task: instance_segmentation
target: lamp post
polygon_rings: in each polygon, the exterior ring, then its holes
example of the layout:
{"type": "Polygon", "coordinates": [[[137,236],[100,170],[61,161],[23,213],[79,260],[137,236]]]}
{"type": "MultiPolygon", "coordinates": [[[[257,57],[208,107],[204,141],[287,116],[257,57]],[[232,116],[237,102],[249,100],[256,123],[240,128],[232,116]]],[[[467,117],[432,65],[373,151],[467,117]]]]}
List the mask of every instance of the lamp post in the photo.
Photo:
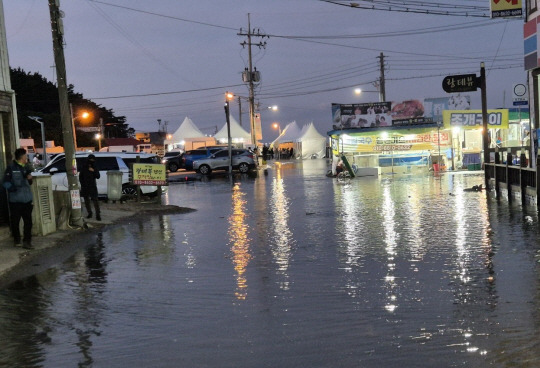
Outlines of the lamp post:
{"type": "Polygon", "coordinates": [[[47,156],[46,153],[46,143],[45,138],[44,123],[41,119],[40,117],[34,116],[28,116],[28,118],[29,118],[40,124],[41,128],[42,143],[43,149],[43,154],[44,166],[46,166],[48,162],[47,156]]]}
{"type": "Polygon", "coordinates": [[[272,125],[272,126],[274,129],[278,129],[279,134],[280,136],[282,132],[281,130],[280,123],[278,122],[274,122],[272,125]]]}
{"type": "Polygon", "coordinates": [[[98,132],[95,136],[95,137],[98,141],[98,152],[101,151],[101,134],[99,133],[98,132]]]}
{"type": "Polygon", "coordinates": [[[75,120],[79,118],[87,119],[90,115],[89,113],[85,111],[79,116],[74,116],[73,113],[73,108],[71,103],[69,104],[70,108],[70,112],[72,124],[73,135],[74,141],[74,147],[76,152],[77,150],[77,141],[75,124],[75,120]]]}
{"type": "Polygon", "coordinates": [[[232,148],[231,141],[230,120],[230,106],[229,101],[233,99],[234,99],[234,94],[227,92],[226,91],[225,98],[225,110],[227,127],[228,141],[229,166],[229,175],[232,179],[232,148]]]}

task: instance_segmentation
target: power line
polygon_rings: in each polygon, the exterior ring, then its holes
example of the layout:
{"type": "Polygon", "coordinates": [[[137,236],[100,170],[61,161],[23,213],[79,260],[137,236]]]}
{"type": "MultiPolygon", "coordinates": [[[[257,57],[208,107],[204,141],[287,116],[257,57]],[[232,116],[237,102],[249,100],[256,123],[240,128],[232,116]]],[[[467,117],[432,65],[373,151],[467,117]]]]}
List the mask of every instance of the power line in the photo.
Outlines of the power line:
{"type": "Polygon", "coordinates": [[[243,84],[236,84],[232,85],[222,86],[217,87],[213,87],[197,89],[185,90],[179,91],[163,92],[155,93],[141,94],[125,95],[119,96],[97,97],[90,97],[89,99],[95,100],[114,99],[141,97],[156,96],[161,95],[180,94],[187,93],[204,91],[220,89],[226,89],[234,87],[243,86],[243,84]]]}

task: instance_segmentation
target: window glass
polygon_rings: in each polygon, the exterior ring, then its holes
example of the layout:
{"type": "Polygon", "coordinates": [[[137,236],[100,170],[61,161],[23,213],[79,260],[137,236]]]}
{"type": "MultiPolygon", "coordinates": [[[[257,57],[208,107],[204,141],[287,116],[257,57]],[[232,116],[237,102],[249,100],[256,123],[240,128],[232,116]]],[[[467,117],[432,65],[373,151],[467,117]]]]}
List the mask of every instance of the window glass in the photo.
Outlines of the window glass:
{"type": "Polygon", "coordinates": [[[214,154],[216,158],[217,157],[224,157],[228,156],[228,151],[224,150],[222,151],[220,151],[214,154]]]}
{"type": "Polygon", "coordinates": [[[43,172],[48,173],[50,172],[50,169],[54,168],[58,170],[57,172],[66,172],[65,162],[65,158],[60,158],[62,159],[59,159],[48,167],[47,168],[43,170],[43,172]]]}
{"type": "Polygon", "coordinates": [[[96,157],[96,164],[97,168],[101,171],[118,170],[119,168],[118,164],[117,159],[116,157],[98,157],[100,156],[96,157]]]}

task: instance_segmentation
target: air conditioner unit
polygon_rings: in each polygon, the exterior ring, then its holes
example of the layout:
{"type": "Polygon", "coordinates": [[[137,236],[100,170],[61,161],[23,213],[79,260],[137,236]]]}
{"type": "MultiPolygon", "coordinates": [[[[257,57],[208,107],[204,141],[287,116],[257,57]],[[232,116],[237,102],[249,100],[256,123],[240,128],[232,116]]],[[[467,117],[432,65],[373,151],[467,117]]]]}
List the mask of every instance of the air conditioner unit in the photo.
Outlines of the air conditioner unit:
{"type": "Polygon", "coordinates": [[[33,224],[32,231],[32,235],[46,235],[56,231],[56,222],[51,175],[39,175],[33,177],[33,183],[31,187],[33,195],[34,208],[32,214],[32,220],[33,224]]]}

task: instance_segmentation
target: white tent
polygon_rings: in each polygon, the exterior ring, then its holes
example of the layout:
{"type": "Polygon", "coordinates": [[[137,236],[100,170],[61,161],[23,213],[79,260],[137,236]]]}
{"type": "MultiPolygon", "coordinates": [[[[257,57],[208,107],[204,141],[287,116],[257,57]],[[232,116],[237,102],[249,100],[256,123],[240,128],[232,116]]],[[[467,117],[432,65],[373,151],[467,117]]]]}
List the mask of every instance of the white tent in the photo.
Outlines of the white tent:
{"type": "Polygon", "coordinates": [[[277,148],[280,144],[291,143],[295,142],[295,140],[299,138],[301,132],[296,122],[294,121],[286,126],[278,137],[272,142],[270,146],[277,148]]]}
{"type": "Polygon", "coordinates": [[[326,151],[326,144],[327,138],[318,132],[312,121],[311,123],[304,125],[301,132],[299,136],[295,141],[294,148],[297,157],[301,157],[302,159],[319,158],[324,158],[326,151]]]}
{"type": "MultiPolygon", "coordinates": [[[[230,117],[230,128],[232,143],[239,144],[239,143],[244,144],[251,144],[251,134],[244,129],[231,114],[230,117]]],[[[225,123],[223,127],[213,136],[218,142],[223,143],[227,143],[228,139],[227,123],[225,123]]]]}
{"type": "Polygon", "coordinates": [[[171,138],[165,140],[165,144],[175,146],[175,147],[184,145],[183,141],[190,138],[194,138],[205,137],[205,135],[198,129],[190,118],[186,116],[184,120],[178,129],[173,133],[171,138]]]}

